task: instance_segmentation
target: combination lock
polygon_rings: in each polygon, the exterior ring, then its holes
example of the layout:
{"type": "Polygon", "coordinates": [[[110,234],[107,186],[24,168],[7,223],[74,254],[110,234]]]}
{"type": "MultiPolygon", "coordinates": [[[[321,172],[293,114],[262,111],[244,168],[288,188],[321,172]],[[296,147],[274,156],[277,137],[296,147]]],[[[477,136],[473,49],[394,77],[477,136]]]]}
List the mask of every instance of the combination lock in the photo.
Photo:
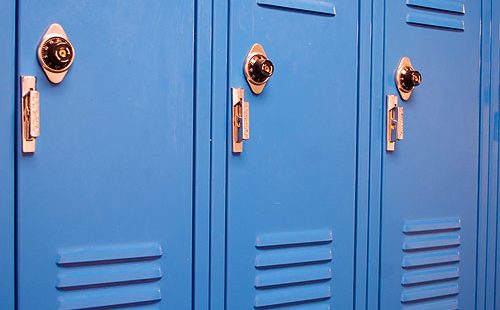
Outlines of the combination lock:
{"type": "Polygon", "coordinates": [[[44,42],[41,48],[41,60],[46,67],[50,70],[54,72],[59,72],[63,71],[68,68],[71,64],[73,59],[73,48],[71,44],[64,38],[60,37],[52,37],[44,42]]]}
{"type": "Polygon", "coordinates": [[[405,91],[409,91],[413,90],[413,88],[419,85],[420,85],[422,77],[419,71],[417,71],[410,67],[403,67],[401,70],[399,77],[401,86],[405,91]]]}
{"type": "Polygon", "coordinates": [[[52,24],[42,39],[38,49],[38,59],[48,79],[53,83],[59,83],[63,80],[74,60],[75,54],[73,46],[61,25],[57,24],[52,24]]]}
{"type": "Polygon", "coordinates": [[[272,75],[274,71],[274,66],[272,62],[268,59],[262,55],[258,54],[252,57],[249,61],[248,66],[249,75],[252,81],[257,84],[265,83],[272,75]]]}
{"type": "Polygon", "coordinates": [[[251,89],[254,94],[261,94],[266,84],[274,72],[274,64],[268,58],[263,48],[260,44],[254,44],[251,49],[246,58],[244,65],[244,73],[247,81],[251,89]]]}
{"type": "Polygon", "coordinates": [[[414,69],[409,58],[407,57],[403,57],[400,62],[396,71],[396,75],[395,80],[399,92],[402,99],[406,101],[411,97],[412,93],[416,87],[420,85],[422,81],[422,76],[420,72],[414,69]]]}

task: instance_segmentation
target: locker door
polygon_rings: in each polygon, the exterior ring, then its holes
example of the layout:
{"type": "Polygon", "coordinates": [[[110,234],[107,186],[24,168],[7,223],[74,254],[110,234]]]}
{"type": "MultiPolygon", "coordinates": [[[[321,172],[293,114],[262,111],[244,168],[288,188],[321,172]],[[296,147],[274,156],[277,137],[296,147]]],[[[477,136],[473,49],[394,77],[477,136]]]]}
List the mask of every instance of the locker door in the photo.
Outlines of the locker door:
{"type": "Polygon", "coordinates": [[[132,0],[126,1],[44,1],[20,0],[19,5],[19,28],[18,61],[19,75],[36,75],[40,101],[40,135],[36,140],[36,151],[32,154],[22,154],[21,127],[19,123],[17,169],[17,251],[18,307],[23,310],[54,309],[121,308],[140,305],[142,309],[189,309],[191,305],[192,142],[193,84],[193,1],[132,0]],[[37,61],[37,47],[48,26],[57,22],[63,27],[74,47],[74,63],[61,84],[50,84],[37,61]]]}
{"type": "Polygon", "coordinates": [[[227,256],[226,309],[352,309],[353,288],[355,185],[357,86],[357,25],[358,5],[356,1],[269,1],[239,0],[230,2],[229,53],[229,87],[243,87],[250,112],[250,139],[244,142],[242,154],[234,154],[231,150],[231,136],[228,141],[227,256]],[[276,69],[261,95],[252,94],[242,69],[246,55],[254,43],[260,43],[276,69]]]}
{"type": "Polygon", "coordinates": [[[479,135],[480,27],[480,1],[430,1],[411,0],[407,1],[386,1],[385,30],[385,95],[398,95],[394,75],[400,59],[405,56],[410,58],[413,65],[422,74],[422,83],[416,87],[408,101],[399,100],[399,105],[404,108],[404,140],[397,142],[394,152],[384,152],[383,163],[383,191],[382,195],[380,309],[474,309],[475,292],[476,240],[479,135]]]}

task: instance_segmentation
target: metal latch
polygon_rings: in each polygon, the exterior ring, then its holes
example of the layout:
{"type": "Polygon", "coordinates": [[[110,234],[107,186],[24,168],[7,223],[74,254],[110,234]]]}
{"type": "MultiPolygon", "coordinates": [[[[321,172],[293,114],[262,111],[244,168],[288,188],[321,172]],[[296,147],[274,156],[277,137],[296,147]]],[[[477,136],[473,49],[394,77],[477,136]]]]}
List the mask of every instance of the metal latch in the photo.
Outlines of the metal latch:
{"type": "Polygon", "coordinates": [[[36,77],[32,76],[21,76],[22,104],[22,149],[23,153],[34,153],[36,145],[36,138],[40,136],[40,108],[39,93],[36,89],[36,77]]]}
{"type": "Polygon", "coordinates": [[[387,151],[395,151],[395,145],[397,141],[403,140],[404,136],[404,111],[403,107],[398,106],[398,97],[394,95],[388,95],[387,98],[387,148],[386,146],[387,151]]]}
{"type": "Polygon", "coordinates": [[[241,153],[243,150],[243,142],[250,138],[249,117],[249,103],[244,100],[244,88],[232,88],[232,124],[233,146],[233,153],[241,153]]]}

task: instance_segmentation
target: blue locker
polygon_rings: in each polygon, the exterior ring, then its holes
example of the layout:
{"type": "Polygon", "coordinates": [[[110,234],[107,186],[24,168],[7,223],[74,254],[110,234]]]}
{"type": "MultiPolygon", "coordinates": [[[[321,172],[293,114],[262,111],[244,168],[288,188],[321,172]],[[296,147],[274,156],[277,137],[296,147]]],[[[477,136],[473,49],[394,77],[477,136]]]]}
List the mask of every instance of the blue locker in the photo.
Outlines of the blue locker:
{"type": "Polygon", "coordinates": [[[18,2],[18,42],[17,67],[19,76],[36,76],[40,102],[40,135],[36,140],[36,151],[31,154],[23,153],[22,137],[18,134],[16,177],[17,245],[17,309],[80,309],[110,307],[142,306],[146,309],[187,309],[191,308],[193,143],[194,1],[40,1],[23,0],[18,2]],[[35,57],[38,45],[48,26],[56,22],[62,25],[74,47],[74,63],[60,85],[49,82],[35,57]]]}
{"type": "Polygon", "coordinates": [[[400,106],[404,107],[404,140],[397,142],[393,152],[383,152],[381,210],[380,309],[418,308],[445,309],[475,309],[476,271],[476,235],[477,231],[479,151],[480,125],[479,121],[480,101],[480,50],[481,2],[443,1],[412,1],[386,1],[385,30],[384,86],[385,96],[398,95],[400,106]],[[410,57],[413,66],[422,73],[422,84],[416,87],[408,100],[403,101],[394,82],[396,67],[403,56],[410,57]]]}
{"type": "MultiPolygon", "coordinates": [[[[357,20],[358,4],[354,1],[271,1],[237,0],[229,3],[228,84],[229,104],[234,101],[234,88],[244,89],[244,100],[248,102],[250,115],[250,138],[244,142],[242,153],[236,153],[232,147],[232,136],[228,134],[227,187],[226,309],[325,309],[329,308],[348,309],[353,307],[356,148],[357,74],[357,20]],[[245,58],[252,45],[260,44],[276,69],[261,94],[254,93],[243,72],[245,58]]],[[[228,132],[233,132],[229,121],[228,132]]]]}
{"type": "Polygon", "coordinates": [[[490,67],[491,47],[490,18],[492,13],[491,2],[413,1],[375,1],[378,5],[385,4],[384,9],[374,9],[374,29],[384,29],[383,36],[377,30],[374,34],[372,78],[384,77],[372,87],[372,104],[382,109],[372,113],[371,140],[372,144],[370,176],[369,201],[368,259],[367,289],[356,294],[366,293],[366,309],[495,309],[491,302],[493,287],[489,283],[493,248],[488,235],[495,217],[490,194],[497,191],[496,174],[492,169],[496,161],[495,122],[498,104],[490,100],[490,72],[495,73],[495,67],[490,67]],[[402,56],[410,57],[412,64],[422,73],[422,83],[414,89],[408,101],[401,96],[395,81],[402,56]],[[387,151],[387,122],[390,118],[387,111],[388,104],[394,100],[396,95],[398,106],[404,108],[404,140],[395,142],[395,151],[387,151]]]}

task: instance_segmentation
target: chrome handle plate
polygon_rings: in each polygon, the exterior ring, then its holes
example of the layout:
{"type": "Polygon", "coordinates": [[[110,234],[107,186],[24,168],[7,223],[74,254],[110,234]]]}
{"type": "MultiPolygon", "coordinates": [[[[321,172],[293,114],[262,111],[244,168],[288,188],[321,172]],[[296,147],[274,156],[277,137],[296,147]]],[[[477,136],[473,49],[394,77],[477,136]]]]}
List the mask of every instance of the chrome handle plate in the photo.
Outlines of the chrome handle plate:
{"type": "Polygon", "coordinates": [[[244,96],[244,89],[240,88],[232,88],[232,123],[233,145],[233,153],[241,153],[243,150],[243,142],[250,138],[250,122],[249,107],[249,103],[245,101],[244,96]]]}
{"type": "Polygon", "coordinates": [[[36,149],[36,140],[40,135],[40,97],[39,93],[36,89],[36,77],[32,76],[21,76],[22,106],[22,149],[23,153],[34,153],[36,149]]]}

